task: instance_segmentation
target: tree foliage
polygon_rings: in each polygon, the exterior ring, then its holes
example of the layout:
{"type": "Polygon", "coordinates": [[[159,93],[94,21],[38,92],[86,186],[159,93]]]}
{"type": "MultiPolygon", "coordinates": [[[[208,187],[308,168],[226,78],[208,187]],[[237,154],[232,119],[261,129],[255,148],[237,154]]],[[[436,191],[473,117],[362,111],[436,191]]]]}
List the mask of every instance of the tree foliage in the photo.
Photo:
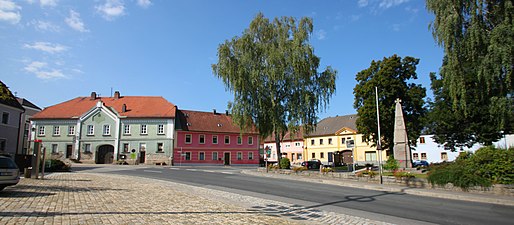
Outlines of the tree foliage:
{"type": "Polygon", "coordinates": [[[223,81],[227,89],[234,93],[234,101],[228,104],[234,120],[242,129],[247,129],[254,123],[263,138],[274,133],[277,146],[277,153],[280,158],[280,147],[279,142],[288,130],[295,131],[303,125],[306,132],[310,131],[317,120],[317,112],[327,106],[330,98],[335,91],[336,71],[329,66],[322,72],[317,71],[321,59],[314,54],[314,48],[308,43],[313,30],[313,23],[311,18],[302,18],[298,21],[292,17],[275,18],[272,22],[259,13],[240,37],[234,37],[218,46],[218,63],[212,65],[213,73],[223,81]]]}
{"type": "Polygon", "coordinates": [[[436,16],[431,25],[433,35],[438,44],[443,47],[445,56],[440,72],[441,79],[431,79],[438,83],[432,86],[436,98],[433,106],[436,111],[435,127],[442,126],[436,130],[437,141],[442,144],[446,142],[452,145],[465,145],[480,142],[488,145],[500,138],[502,133],[512,131],[514,122],[513,118],[514,70],[514,8],[512,0],[476,0],[464,1],[442,0],[427,0],[427,9],[436,16]],[[463,128],[457,135],[449,134],[449,132],[459,131],[459,128],[463,128]],[[439,93],[435,93],[434,87],[438,89],[439,93]]]}
{"type": "Polygon", "coordinates": [[[397,54],[379,61],[372,61],[369,68],[361,71],[356,76],[357,84],[354,89],[355,100],[354,105],[358,112],[357,126],[358,132],[362,134],[365,141],[372,142],[374,146],[377,141],[377,119],[375,89],[377,87],[378,91],[381,133],[382,137],[381,142],[383,149],[393,150],[394,133],[395,101],[397,98],[401,99],[404,112],[404,117],[410,143],[415,146],[417,140],[424,126],[424,118],[426,114],[426,109],[424,108],[426,91],[422,86],[412,83],[408,83],[410,80],[417,79],[416,67],[420,60],[408,56],[402,59],[397,54]]]}

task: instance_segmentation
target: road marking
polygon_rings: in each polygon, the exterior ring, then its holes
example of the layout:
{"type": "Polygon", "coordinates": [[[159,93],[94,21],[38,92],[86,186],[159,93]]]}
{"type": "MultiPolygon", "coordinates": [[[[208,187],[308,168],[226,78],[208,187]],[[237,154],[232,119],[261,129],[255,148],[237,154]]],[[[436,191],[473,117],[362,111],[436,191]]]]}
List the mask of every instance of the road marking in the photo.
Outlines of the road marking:
{"type": "Polygon", "coordinates": [[[185,169],[188,171],[200,171],[197,169],[185,169]]]}
{"type": "Polygon", "coordinates": [[[162,171],[158,171],[148,170],[142,170],[145,172],[160,173],[162,173],[162,171]]]}
{"type": "Polygon", "coordinates": [[[179,170],[179,168],[170,168],[168,169],[175,170],[179,170]]]}

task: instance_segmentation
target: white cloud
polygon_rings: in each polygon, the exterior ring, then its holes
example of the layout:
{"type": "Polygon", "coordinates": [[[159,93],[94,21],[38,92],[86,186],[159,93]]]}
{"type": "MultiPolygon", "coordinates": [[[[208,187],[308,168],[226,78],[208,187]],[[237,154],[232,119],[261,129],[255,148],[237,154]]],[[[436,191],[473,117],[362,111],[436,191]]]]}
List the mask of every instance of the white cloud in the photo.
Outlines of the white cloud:
{"type": "Polygon", "coordinates": [[[40,6],[43,7],[53,7],[57,6],[58,0],[40,0],[40,6]]]}
{"type": "Polygon", "coordinates": [[[318,40],[324,40],[326,37],[326,31],[322,29],[321,29],[316,32],[316,36],[318,40]]]}
{"type": "Polygon", "coordinates": [[[117,17],[121,16],[125,14],[125,7],[123,1],[119,0],[106,0],[105,4],[99,5],[95,7],[98,12],[107,20],[113,20],[117,17]]]}
{"type": "Polygon", "coordinates": [[[60,27],[57,25],[56,25],[51,22],[45,21],[34,20],[29,24],[32,24],[37,30],[42,31],[51,31],[56,32],[60,31],[60,27]]]}
{"type": "Polygon", "coordinates": [[[51,54],[62,52],[68,50],[68,47],[58,44],[53,44],[46,42],[35,42],[35,43],[31,45],[29,44],[25,44],[24,46],[25,48],[34,49],[50,53],[53,53],[51,54]]]}
{"type": "Polygon", "coordinates": [[[65,78],[67,77],[59,70],[53,69],[47,69],[47,63],[38,61],[33,61],[24,68],[27,72],[34,73],[38,78],[43,79],[44,79],[65,78]]]}
{"type": "Polygon", "coordinates": [[[152,4],[151,0],[137,0],[137,3],[140,7],[147,8],[152,4]]]}
{"type": "Polygon", "coordinates": [[[17,5],[17,4],[10,0],[0,0],[0,21],[4,21],[8,22],[12,24],[18,24],[21,19],[21,15],[20,13],[21,7],[17,5]]]}
{"type": "Polygon", "coordinates": [[[65,21],[72,29],[82,32],[88,32],[90,31],[86,29],[85,26],[80,17],[80,14],[74,11],[75,10],[70,10],[70,14],[69,17],[66,18],[65,21]]]}
{"type": "Polygon", "coordinates": [[[406,11],[412,13],[412,14],[416,14],[420,11],[419,10],[418,8],[413,8],[409,6],[405,8],[406,11]]]}
{"type": "Polygon", "coordinates": [[[368,0],[359,0],[358,2],[358,6],[361,7],[365,7],[369,4],[368,0]]]}
{"type": "Polygon", "coordinates": [[[381,0],[381,2],[379,4],[379,8],[387,9],[391,7],[396,6],[407,2],[410,0],[381,0]]]}

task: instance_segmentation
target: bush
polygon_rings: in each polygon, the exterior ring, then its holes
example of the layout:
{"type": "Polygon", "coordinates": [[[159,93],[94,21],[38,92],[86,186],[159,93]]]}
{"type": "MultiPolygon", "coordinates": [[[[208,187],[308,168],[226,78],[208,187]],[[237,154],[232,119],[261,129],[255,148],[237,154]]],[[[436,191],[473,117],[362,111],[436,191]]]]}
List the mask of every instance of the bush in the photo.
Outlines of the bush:
{"type": "MultiPolygon", "coordinates": [[[[45,160],[45,171],[48,172],[66,172],[70,171],[71,167],[71,165],[67,164],[60,160],[54,159],[50,159],[52,160],[45,160]]],[[[42,164],[39,166],[42,167],[42,164]]]]}
{"type": "Polygon", "coordinates": [[[392,174],[398,179],[400,179],[404,178],[408,179],[413,178],[416,176],[410,173],[411,172],[400,171],[396,171],[392,174]]]}
{"type": "Polygon", "coordinates": [[[290,160],[287,158],[281,158],[280,163],[280,168],[283,169],[289,169],[290,167],[290,160]]]}
{"type": "Polygon", "coordinates": [[[307,170],[305,167],[301,166],[296,166],[292,167],[292,170],[295,172],[299,172],[307,170]]]}
{"type": "Polygon", "coordinates": [[[397,160],[396,161],[392,155],[391,155],[383,166],[383,169],[386,170],[390,171],[394,171],[398,170],[399,166],[399,164],[397,160]]]}

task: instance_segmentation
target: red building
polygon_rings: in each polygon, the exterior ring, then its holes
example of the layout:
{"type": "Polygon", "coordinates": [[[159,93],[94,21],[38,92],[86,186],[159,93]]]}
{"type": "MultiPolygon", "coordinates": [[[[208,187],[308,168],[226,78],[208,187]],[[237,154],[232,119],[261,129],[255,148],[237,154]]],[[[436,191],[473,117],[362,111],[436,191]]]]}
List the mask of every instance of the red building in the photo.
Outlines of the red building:
{"type": "Polygon", "coordinates": [[[176,139],[173,157],[174,165],[259,165],[259,137],[258,133],[255,129],[242,133],[241,129],[232,121],[231,116],[227,113],[208,112],[204,112],[185,110],[178,110],[176,118],[176,139]]]}

